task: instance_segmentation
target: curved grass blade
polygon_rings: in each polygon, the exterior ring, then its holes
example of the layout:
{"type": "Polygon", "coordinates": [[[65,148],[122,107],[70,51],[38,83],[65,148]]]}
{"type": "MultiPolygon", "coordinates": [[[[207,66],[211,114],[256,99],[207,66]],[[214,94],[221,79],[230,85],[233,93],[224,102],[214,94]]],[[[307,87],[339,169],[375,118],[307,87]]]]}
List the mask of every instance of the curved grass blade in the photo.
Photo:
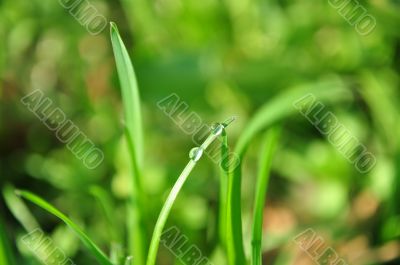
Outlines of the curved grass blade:
{"type": "Polygon", "coordinates": [[[125,133],[131,158],[131,166],[133,171],[132,175],[132,190],[128,210],[128,222],[127,220],[130,253],[135,257],[135,263],[138,265],[144,264],[145,260],[147,246],[144,225],[144,208],[141,204],[144,202],[142,185],[141,184],[141,170],[143,159],[143,134],[141,113],[139,92],[136,78],[130,58],[126,48],[120,36],[116,25],[112,21],[110,24],[110,35],[118,73],[121,86],[123,103],[125,118],[125,133]]]}
{"type": "Polygon", "coordinates": [[[146,265],[155,265],[159,245],[164,227],[170,212],[175,201],[181,189],[195,166],[197,162],[201,157],[203,153],[221,134],[223,134],[225,129],[233,119],[231,118],[215,127],[210,134],[205,140],[200,147],[197,147],[191,150],[190,155],[191,159],[181,173],[174,185],[166,200],[160,213],[154,229],[149,251],[148,257],[146,265]],[[195,152],[191,151],[195,150],[195,152]]]}
{"type": "Polygon", "coordinates": [[[156,258],[159,245],[164,227],[172,207],[183,185],[196,164],[195,160],[190,160],[178,178],[171,191],[161,211],[155,227],[153,232],[153,236],[151,242],[147,261],[147,265],[156,265],[156,258]]]}
{"type": "Polygon", "coordinates": [[[242,229],[241,202],[241,166],[245,152],[251,140],[263,130],[297,111],[293,106],[293,102],[308,94],[314,95],[318,100],[326,102],[339,100],[348,97],[349,92],[344,88],[342,82],[336,81],[327,81],[306,85],[285,91],[263,106],[250,121],[238,140],[234,153],[239,157],[239,164],[231,171],[228,182],[227,219],[227,249],[229,264],[236,265],[241,265],[246,264],[246,258],[244,253],[242,229]]]}
{"type": "Polygon", "coordinates": [[[19,222],[24,228],[27,231],[31,231],[35,229],[40,227],[38,223],[35,218],[30,211],[23,200],[15,194],[15,188],[12,186],[8,184],[7,183],[3,189],[3,196],[5,200],[6,204],[13,215],[19,222]]]}
{"type": "Polygon", "coordinates": [[[83,231],[82,229],[78,227],[75,223],[57,209],[41,198],[27,191],[16,191],[17,194],[22,197],[38,206],[57,217],[61,220],[73,230],[78,236],[83,243],[94,256],[101,265],[113,265],[112,263],[102,251],[83,231]]]}
{"type": "Polygon", "coordinates": [[[270,170],[272,162],[273,155],[275,151],[277,144],[280,132],[280,128],[275,127],[268,130],[264,137],[264,143],[261,148],[260,165],[257,179],[254,209],[254,214],[252,232],[252,265],[262,265],[262,253],[261,249],[262,245],[262,236],[263,232],[262,230],[263,216],[264,204],[266,197],[269,182],[270,174],[270,170]]]}
{"type": "Polygon", "coordinates": [[[295,101],[309,94],[311,94],[317,99],[326,103],[338,101],[349,97],[349,91],[344,86],[342,82],[337,80],[333,81],[328,81],[315,83],[304,85],[290,89],[279,95],[261,107],[247,125],[241,135],[235,148],[235,151],[240,154],[244,152],[251,140],[259,133],[267,127],[294,113],[299,113],[297,109],[292,105],[295,101]]]}

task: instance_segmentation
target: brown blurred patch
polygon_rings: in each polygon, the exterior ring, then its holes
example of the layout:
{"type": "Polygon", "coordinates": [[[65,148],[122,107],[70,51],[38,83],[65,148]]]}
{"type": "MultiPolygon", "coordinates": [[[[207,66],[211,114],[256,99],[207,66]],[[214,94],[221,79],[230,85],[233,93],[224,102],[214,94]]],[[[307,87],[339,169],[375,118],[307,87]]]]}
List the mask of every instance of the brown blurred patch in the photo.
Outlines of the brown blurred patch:
{"type": "Polygon", "coordinates": [[[363,264],[365,263],[360,263],[360,259],[367,256],[370,252],[369,243],[368,239],[366,235],[359,235],[349,241],[342,244],[337,247],[337,250],[340,254],[348,263],[349,264],[363,264]]]}
{"type": "Polygon", "coordinates": [[[271,233],[278,234],[282,234],[287,232],[293,229],[297,225],[297,220],[293,212],[289,208],[282,206],[278,206],[270,205],[264,209],[264,222],[263,224],[264,230],[270,231],[271,233]]]}
{"type": "Polygon", "coordinates": [[[357,219],[365,220],[373,216],[377,211],[378,205],[379,207],[379,202],[375,195],[373,194],[369,191],[363,191],[356,197],[353,203],[353,213],[357,219]]]}

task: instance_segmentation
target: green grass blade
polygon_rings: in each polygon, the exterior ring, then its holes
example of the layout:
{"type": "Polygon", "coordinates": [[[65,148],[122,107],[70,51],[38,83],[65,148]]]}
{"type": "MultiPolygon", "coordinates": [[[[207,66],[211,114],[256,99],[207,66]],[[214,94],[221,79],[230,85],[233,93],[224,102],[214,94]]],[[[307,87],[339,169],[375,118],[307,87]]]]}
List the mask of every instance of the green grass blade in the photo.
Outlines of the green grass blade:
{"type": "MultiPolygon", "coordinates": [[[[246,260],[244,252],[243,242],[241,212],[241,172],[240,174],[241,167],[240,163],[230,174],[228,181],[228,190],[226,206],[227,207],[226,212],[226,247],[228,258],[229,264],[236,265],[246,264],[246,260]]],[[[242,160],[244,156],[240,156],[239,159],[242,160]]]]}
{"type": "Polygon", "coordinates": [[[235,148],[234,152],[239,158],[239,164],[231,172],[228,185],[227,218],[227,249],[229,264],[234,265],[241,265],[246,264],[246,258],[244,253],[242,229],[241,204],[241,166],[246,149],[251,140],[263,130],[292,114],[299,112],[291,105],[298,99],[310,93],[314,95],[319,100],[324,102],[335,101],[348,97],[349,93],[343,86],[342,82],[336,81],[328,81],[305,85],[292,89],[286,91],[265,104],[255,115],[246,126],[239,139],[235,148]]]}
{"type": "Polygon", "coordinates": [[[245,129],[242,133],[235,148],[236,153],[242,154],[251,140],[259,133],[267,127],[294,113],[300,115],[299,111],[292,104],[297,100],[308,94],[312,94],[320,101],[328,103],[329,102],[333,102],[349,97],[349,91],[344,88],[343,84],[339,81],[326,81],[323,82],[308,84],[290,89],[279,95],[261,107],[247,125],[245,129]]]}
{"type": "Polygon", "coordinates": [[[225,130],[222,134],[221,153],[220,179],[219,203],[219,233],[220,243],[223,249],[227,248],[226,247],[226,241],[227,225],[226,227],[227,219],[227,209],[226,205],[228,192],[228,168],[224,168],[223,165],[229,165],[229,155],[228,138],[225,130]]]}
{"type": "Polygon", "coordinates": [[[15,260],[12,254],[12,251],[9,242],[9,240],[6,233],[6,229],[4,229],[3,222],[0,218],[0,264],[5,265],[16,265],[15,260]]]}
{"type": "Polygon", "coordinates": [[[138,166],[141,167],[143,158],[143,136],[142,121],[139,92],[135,72],[127,50],[121,38],[115,23],[111,22],[110,31],[110,35],[115,59],[122,92],[122,96],[125,118],[125,124],[127,129],[130,133],[131,139],[134,146],[135,156],[138,166]]]}
{"type": "Polygon", "coordinates": [[[127,220],[128,229],[129,253],[135,257],[135,264],[139,265],[143,265],[145,261],[146,251],[147,246],[144,225],[144,209],[142,205],[144,198],[141,182],[141,172],[143,156],[143,134],[139,92],[136,78],[130,58],[126,48],[120,36],[116,25],[111,22],[110,35],[118,73],[121,86],[123,103],[125,116],[125,133],[131,158],[132,178],[132,190],[130,198],[130,205],[128,211],[128,222],[127,220]]]}
{"type": "Polygon", "coordinates": [[[280,129],[276,128],[272,128],[268,130],[264,137],[264,143],[261,149],[260,163],[257,180],[256,189],[254,209],[254,214],[252,232],[252,265],[262,265],[262,253],[261,249],[262,245],[262,238],[263,230],[262,232],[263,216],[264,204],[266,197],[270,176],[270,170],[272,162],[273,155],[275,151],[277,145],[280,129]]]}
{"type": "Polygon", "coordinates": [[[128,238],[130,251],[129,255],[135,256],[135,265],[141,265],[145,264],[146,251],[147,245],[144,215],[144,210],[143,203],[146,201],[143,192],[141,182],[141,174],[136,162],[135,156],[133,139],[131,134],[126,128],[126,136],[128,148],[131,157],[133,173],[132,184],[132,190],[128,204],[127,224],[128,238]]]}
{"type": "Polygon", "coordinates": [[[171,191],[161,211],[153,232],[153,237],[150,245],[148,258],[146,265],[156,265],[156,258],[159,245],[162,233],[166,222],[172,207],[183,185],[196,164],[193,160],[190,160],[178,178],[171,191]]]}
{"type": "Polygon", "coordinates": [[[23,226],[25,230],[29,232],[35,229],[40,227],[38,223],[35,218],[30,211],[23,200],[15,194],[15,188],[12,186],[7,184],[3,189],[3,196],[5,200],[6,204],[13,215],[19,222],[23,226]]]}
{"type": "MultiPolygon", "coordinates": [[[[180,191],[194,167],[198,159],[200,159],[201,155],[196,159],[191,158],[191,159],[186,166],[180,175],[175,183],[164,204],[160,213],[154,229],[149,251],[148,257],[146,265],[155,265],[159,245],[164,227],[170,212],[175,201],[180,191]]],[[[222,123],[223,127],[222,131],[214,128],[210,134],[205,140],[200,147],[204,153],[208,147],[222,134],[224,134],[224,129],[235,119],[233,118],[227,120],[230,122],[222,123]],[[215,132],[219,131],[218,133],[215,132]]]]}
{"type": "Polygon", "coordinates": [[[47,202],[41,198],[27,191],[18,191],[17,194],[22,197],[38,206],[57,217],[61,220],[73,230],[77,235],[83,243],[94,256],[101,265],[113,265],[111,262],[98,246],[84,233],[82,229],[78,227],[75,223],[57,209],[47,202]]]}

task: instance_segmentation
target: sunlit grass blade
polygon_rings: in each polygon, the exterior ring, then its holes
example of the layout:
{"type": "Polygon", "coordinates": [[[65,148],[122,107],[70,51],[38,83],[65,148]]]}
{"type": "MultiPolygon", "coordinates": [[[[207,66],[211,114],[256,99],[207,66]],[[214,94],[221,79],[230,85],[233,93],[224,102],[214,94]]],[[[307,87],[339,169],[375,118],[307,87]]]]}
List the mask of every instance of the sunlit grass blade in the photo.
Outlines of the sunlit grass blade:
{"type": "Polygon", "coordinates": [[[143,192],[141,184],[141,176],[139,168],[135,164],[135,156],[133,139],[131,134],[126,128],[126,135],[128,150],[131,155],[132,167],[133,171],[132,186],[132,191],[129,200],[127,204],[127,220],[126,222],[128,234],[129,250],[130,248],[129,254],[135,257],[135,261],[137,265],[144,265],[146,256],[147,240],[145,227],[144,214],[144,209],[143,204],[145,201],[143,192]]]}
{"type": "Polygon", "coordinates": [[[241,167],[244,155],[248,145],[254,137],[258,135],[263,130],[290,115],[297,112],[297,109],[293,107],[293,103],[304,96],[311,93],[319,100],[325,102],[333,102],[349,97],[349,92],[344,88],[342,83],[338,81],[328,81],[326,82],[319,82],[302,86],[288,90],[273,99],[262,107],[248,123],[237,142],[234,152],[239,158],[239,164],[231,171],[228,182],[227,219],[227,249],[229,264],[234,265],[241,265],[246,264],[246,259],[243,244],[241,206],[241,167]]]}
{"type": "Polygon", "coordinates": [[[33,203],[43,209],[57,217],[72,229],[77,235],[83,243],[94,256],[101,265],[113,265],[111,262],[98,246],[84,233],[82,229],[66,216],[57,209],[47,202],[41,198],[27,191],[17,191],[18,195],[33,203]]]}
{"type": "Polygon", "coordinates": [[[128,227],[128,237],[130,252],[134,257],[136,265],[143,265],[145,261],[147,243],[144,226],[144,209],[141,204],[144,202],[141,181],[141,173],[143,158],[143,135],[141,111],[139,93],[137,82],[133,66],[126,48],[120,36],[116,25],[111,22],[110,32],[111,40],[121,87],[125,118],[125,133],[131,158],[132,180],[132,190],[130,199],[130,203],[127,223],[128,227]]]}
{"type": "Polygon", "coordinates": [[[162,233],[166,222],[173,205],[180,191],[187,179],[189,175],[195,167],[196,163],[201,157],[206,150],[221,134],[224,134],[224,129],[235,119],[231,119],[226,120],[228,121],[220,124],[213,128],[209,136],[205,140],[200,147],[193,148],[190,152],[190,160],[178,178],[168,196],[164,204],[160,213],[154,229],[149,251],[148,257],[146,265],[156,265],[156,260],[157,254],[162,233]]]}
{"type": "Polygon", "coordinates": [[[279,136],[280,128],[272,128],[268,130],[264,137],[264,143],[261,147],[261,154],[259,160],[259,168],[257,180],[256,189],[254,208],[253,226],[252,229],[252,265],[262,265],[262,237],[263,231],[262,229],[264,204],[266,197],[270,176],[270,170],[274,153],[276,148],[279,136]]]}
{"type": "Polygon", "coordinates": [[[15,194],[15,188],[12,186],[7,184],[3,189],[3,196],[8,207],[8,208],[14,216],[20,223],[24,228],[25,230],[29,232],[35,229],[40,227],[34,216],[33,216],[23,200],[15,194]]]}
{"type": "Polygon", "coordinates": [[[196,164],[196,161],[190,160],[178,178],[173,187],[161,211],[153,232],[153,236],[150,244],[149,253],[146,265],[155,265],[156,261],[157,253],[163,230],[168,217],[172,207],[183,185],[196,164]]]}
{"type": "Polygon", "coordinates": [[[9,240],[6,234],[6,230],[3,225],[3,222],[0,218],[0,264],[3,265],[12,265],[16,264],[15,261],[14,257],[13,257],[11,248],[9,242],[9,240]]]}
{"type": "Polygon", "coordinates": [[[142,121],[140,99],[138,86],[134,69],[127,50],[118,31],[118,29],[115,23],[111,22],[110,31],[111,40],[115,59],[116,65],[121,87],[124,112],[125,116],[125,123],[126,127],[131,134],[132,140],[135,150],[135,157],[138,162],[138,166],[141,166],[143,158],[143,136],[142,121]]]}

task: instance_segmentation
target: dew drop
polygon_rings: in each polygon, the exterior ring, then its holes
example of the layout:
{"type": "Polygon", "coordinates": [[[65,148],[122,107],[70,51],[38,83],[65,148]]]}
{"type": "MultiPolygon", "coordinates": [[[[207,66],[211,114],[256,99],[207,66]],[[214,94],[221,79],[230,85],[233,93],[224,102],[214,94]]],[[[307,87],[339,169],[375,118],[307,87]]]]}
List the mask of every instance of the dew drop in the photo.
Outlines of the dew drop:
{"type": "Polygon", "coordinates": [[[212,132],[214,135],[219,135],[224,131],[222,130],[226,127],[222,124],[218,123],[215,123],[211,126],[212,132]]]}
{"type": "Polygon", "coordinates": [[[189,158],[195,162],[197,162],[201,157],[203,153],[203,148],[199,147],[194,147],[196,148],[192,148],[189,153],[189,158]]]}

